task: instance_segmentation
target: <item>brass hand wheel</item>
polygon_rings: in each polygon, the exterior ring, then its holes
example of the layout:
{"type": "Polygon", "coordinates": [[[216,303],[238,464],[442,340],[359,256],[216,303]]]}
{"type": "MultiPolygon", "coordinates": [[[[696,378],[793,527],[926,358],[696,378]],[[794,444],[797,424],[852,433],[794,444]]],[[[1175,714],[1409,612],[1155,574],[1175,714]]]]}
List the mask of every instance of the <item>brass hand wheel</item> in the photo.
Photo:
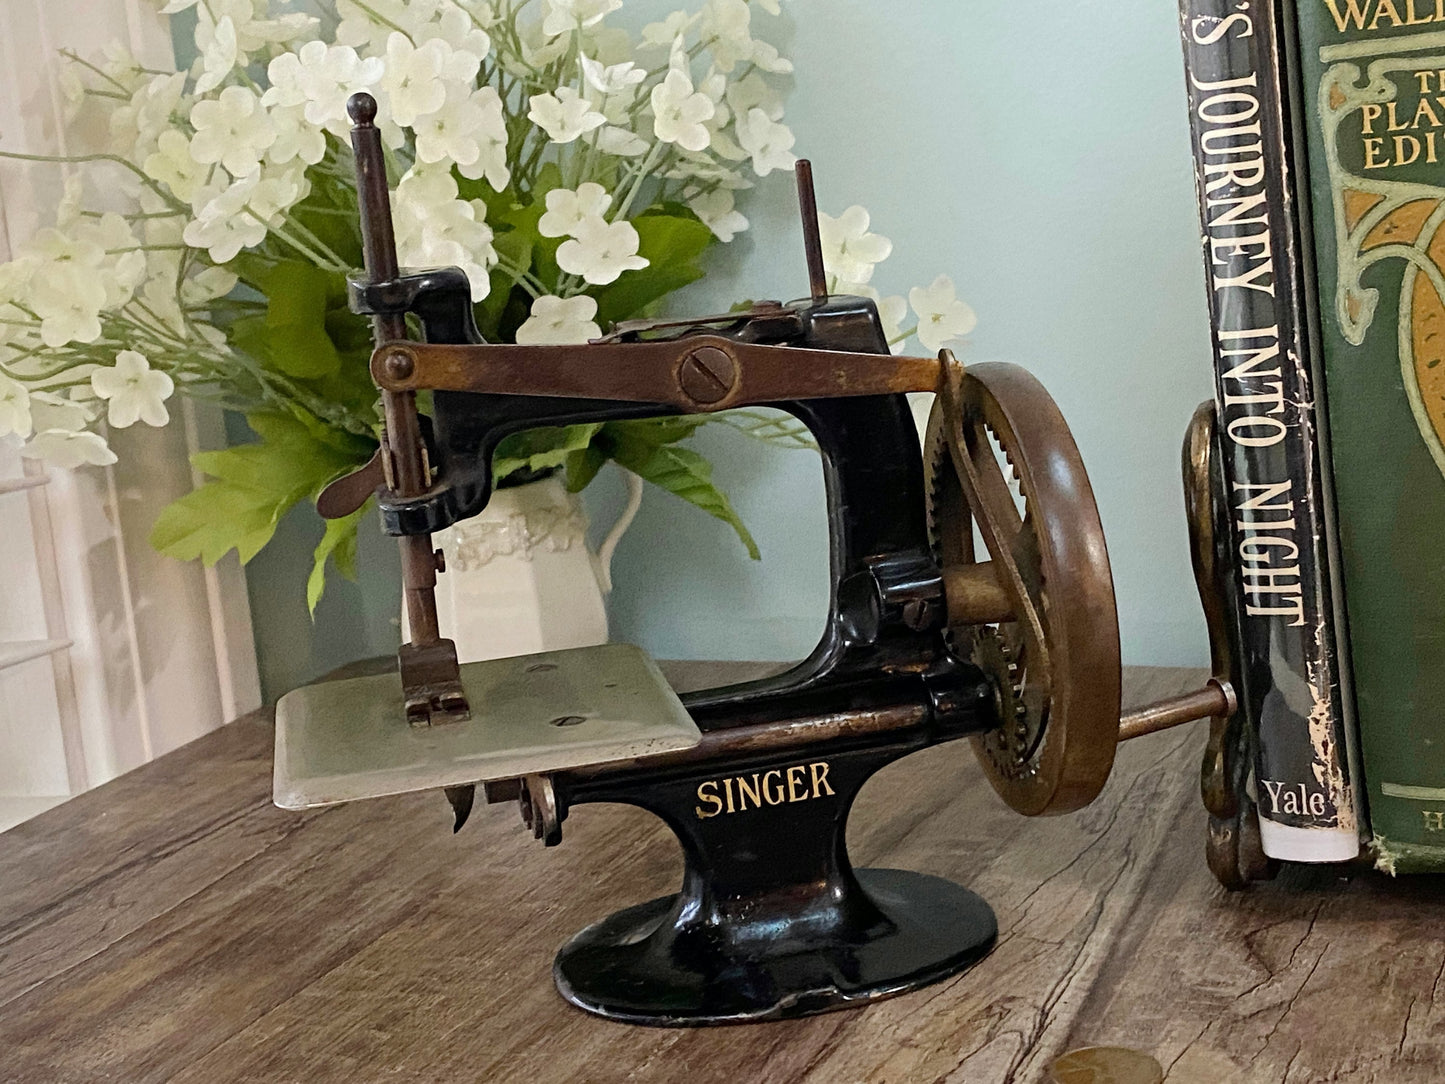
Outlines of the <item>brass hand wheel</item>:
{"type": "Polygon", "coordinates": [[[1119,736],[1122,677],[1117,612],[1105,541],[1092,491],[1075,443],[1053,399],[1027,370],[1006,363],[964,367],[945,351],[942,384],[925,440],[929,524],[936,554],[944,573],[950,649],[981,667],[995,682],[1001,726],[973,740],[990,783],[1011,808],[1028,815],[1066,813],[1092,802],[1109,777],[1119,736]],[[986,563],[974,559],[974,525],[989,555],[986,563]]]}

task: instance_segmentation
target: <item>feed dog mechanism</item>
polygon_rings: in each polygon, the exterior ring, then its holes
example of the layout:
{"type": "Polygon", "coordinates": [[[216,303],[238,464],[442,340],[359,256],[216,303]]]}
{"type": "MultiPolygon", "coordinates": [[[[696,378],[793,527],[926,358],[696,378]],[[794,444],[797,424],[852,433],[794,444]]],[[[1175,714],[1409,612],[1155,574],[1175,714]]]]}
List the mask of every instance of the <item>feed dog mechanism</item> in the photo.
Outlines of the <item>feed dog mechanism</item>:
{"type": "Polygon", "coordinates": [[[997,935],[993,911],[972,891],[937,877],[890,869],[853,869],[844,832],[854,795],[877,769],[923,748],[968,738],[1003,801],[1028,816],[1071,811],[1091,802],[1107,780],[1119,738],[1234,710],[1227,679],[1121,719],[1117,614],[1106,548],[1089,483],[1064,419],[1041,385],[1021,368],[891,355],[871,300],[826,294],[807,163],[798,169],[811,292],[805,300],[696,319],[627,323],[587,346],[483,344],[473,324],[469,285],[459,270],[403,271],[397,267],[374,103],[361,94],[351,102],[368,274],[352,283],[353,308],[373,316],[378,340],[371,371],[384,399],[386,430],[378,460],[323,494],[324,514],[347,514],[376,492],[386,530],[400,539],[410,634],[394,674],[326,683],[289,693],[278,708],[276,802],[290,809],[429,788],[445,789],[461,826],[479,786],[488,801],[516,800],[538,840],[558,844],[568,812],[590,802],[629,802],[663,818],[683,846],[686,873],[677,894],[626,908],[579,933],[556,956],[553,975],[564,998],[593,1013],[642,1024],[703,1024],[796,1016],[873,1001],[954,975],[988,953],[997,935]],[[642,652],[621,644],[462,665],[436,626],[434,532],[480,512],[490,499],[493,451],[506,435],[541,426],[717,411],[748,405],[777,406],[805,422],[822,455],[831,535],[831,613],[821,642],[807,660],[771,679],[677,698],[642,652]],[[938,392],[923,450],[904,393],[938,392]],[[421,341],[406,338],[408,316],[421,327],[421,341]],[[430,392],[430,415],[416,410],[422,392],[430,392]]]}

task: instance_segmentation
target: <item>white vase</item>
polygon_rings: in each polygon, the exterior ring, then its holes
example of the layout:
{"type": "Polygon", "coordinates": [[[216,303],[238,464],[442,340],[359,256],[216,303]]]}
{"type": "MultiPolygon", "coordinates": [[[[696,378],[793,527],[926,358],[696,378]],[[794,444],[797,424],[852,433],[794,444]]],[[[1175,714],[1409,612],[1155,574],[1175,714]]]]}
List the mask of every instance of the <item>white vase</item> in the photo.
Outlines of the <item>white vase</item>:
{"type": "Polygon", "coordinates": [[[635,516],[642,497],[642,481],[627,471],[628,503],[596,554],[591,553],[586,542],[588,519],[578,496],[567,492],[559,475],[495,491],[483,513],[436,534],[434,541],[444,554],[447,571],[438,577],[436,594],[440,632],[455,641],[461,663],[605,643],[609,637],[604,597],[611,589],[610,563],[617,544],[635,516]]]}

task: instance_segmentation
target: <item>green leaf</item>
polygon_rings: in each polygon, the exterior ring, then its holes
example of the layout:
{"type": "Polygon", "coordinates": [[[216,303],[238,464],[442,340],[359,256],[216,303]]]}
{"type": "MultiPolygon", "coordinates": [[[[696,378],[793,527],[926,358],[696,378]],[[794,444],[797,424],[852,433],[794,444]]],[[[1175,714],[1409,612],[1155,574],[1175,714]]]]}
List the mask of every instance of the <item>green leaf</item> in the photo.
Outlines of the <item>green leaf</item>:
{"type": "Polygon", "coordinates": [[[214,478],[163,509],[152,530],[151,543],[158,551],[183,560],[200,559],[212,565],[233,548],[245,564],[270,541],[282,516],[301,500],[315,496],[329,481],[364,464],[375,444],[332,429],[317,419],[276,412],[248,414],[247,421],[261,441],[192,456],[193,465],[214,478]]]}
{"type": "Polygon", "coordinates": [[[691,449],[680,447],[673,443],[656,443],[645,433],[632,434],[623,423],[611,428],[611,457],[622,466],[650,482],[672,493],[732,527],[754,560],[760,559],[760,552],[755,541],[726,496],[711,480],[712,467],[704,457],[691,449]]]}
{"type": "Polygon", "coordinates": [[[341,358],[327,328],[329,313],[345,303],[345,284],[342,276],[299,261],[289,260],[267,265],[256,262],[249,269],[249,283],[267,295],[267,314],[243,318],[232,325],[231,338],[239,347],[272,369],[301,380],[330,376],[340,368],[341,358]]]}
{"type": "Polygon", "coordinates": [[[182,560],[199,559],[212,566],[231,549],[236,549],[242,563],[247,562],[269,542],[282,515],[305,495],[303,490],[293,493],[273,493],[224,482],[209,482],[170,504],[159,514],[150,536],[150,542],[157,551],[182,560]]]}
{"type": "Polygon", "coordinates": [[[325,531],[313,554],[313,568],[307,581],[307,599],[309,611],[313,618],[318,604],[324,592],[327,559],[331,558],[338,572],[348,580],[356,581],[357,531],[360,520],[372,507],[374,502],[369,500],[360,508],[348,516],[327,521],[325,531]]]}
{"type": "Polygon", "coordinates": [[[640,270],[626,272],[613,284],[596,292],[598,305],[597,322],[603,326],[640,315],[649,305],[666,295],[703,277],[704,272],[697,260],[715,239],[711,231],[695,218],[663,215],[643,215],[631,221],[639,235],[639,254],[649,260],[649,266],[640,270]]]}
{"type": "Polygon", "coordinates": [[[608,454],[595,442],[582,449],[573,452],[568,455],[565,465],[566,471],[566,489],[572,493],[579,493],[594,480],[601,468],[608,461],[608,454]]]}
{"type": "Polygon", "coordinates": [[[493,476],[498,481],[517,470],[539,471],[562,466],[571,454],[587,448],[602,427],[602,422],[560,427],[543,427],[510,436],[503,440],[493,458],[493,476]]]}
{"type": "MultiPolygon", "coordinates": [[[[499,331],[503,322],[503,315],[516,288],[512,274],[499,267],[490,272],[490,292],[477,307],[478,321],[484,336],[490,341],[501,341],[499,331]]],[[[511,266],[526,269],[531,265],[535,237],[520,229],[494,235],[493,246],[499,256],[511,266]]]]}

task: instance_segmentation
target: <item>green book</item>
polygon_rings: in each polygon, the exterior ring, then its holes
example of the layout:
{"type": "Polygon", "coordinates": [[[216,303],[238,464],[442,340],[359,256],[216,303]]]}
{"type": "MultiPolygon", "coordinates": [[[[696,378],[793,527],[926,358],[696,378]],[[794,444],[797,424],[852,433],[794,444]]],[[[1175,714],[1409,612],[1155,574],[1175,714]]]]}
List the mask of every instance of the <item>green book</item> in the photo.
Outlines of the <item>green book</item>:
{"type": "Polygon", "coordinates": [[[1392,873],[1445,868],[1445,471],[1445,0],[1292,0],[1299,40],[1294,85],[1305,123],[1310,211],[1313,221],[1326,398],[1355,706],[1370,827],[1380,868],[1392,873]]]}

